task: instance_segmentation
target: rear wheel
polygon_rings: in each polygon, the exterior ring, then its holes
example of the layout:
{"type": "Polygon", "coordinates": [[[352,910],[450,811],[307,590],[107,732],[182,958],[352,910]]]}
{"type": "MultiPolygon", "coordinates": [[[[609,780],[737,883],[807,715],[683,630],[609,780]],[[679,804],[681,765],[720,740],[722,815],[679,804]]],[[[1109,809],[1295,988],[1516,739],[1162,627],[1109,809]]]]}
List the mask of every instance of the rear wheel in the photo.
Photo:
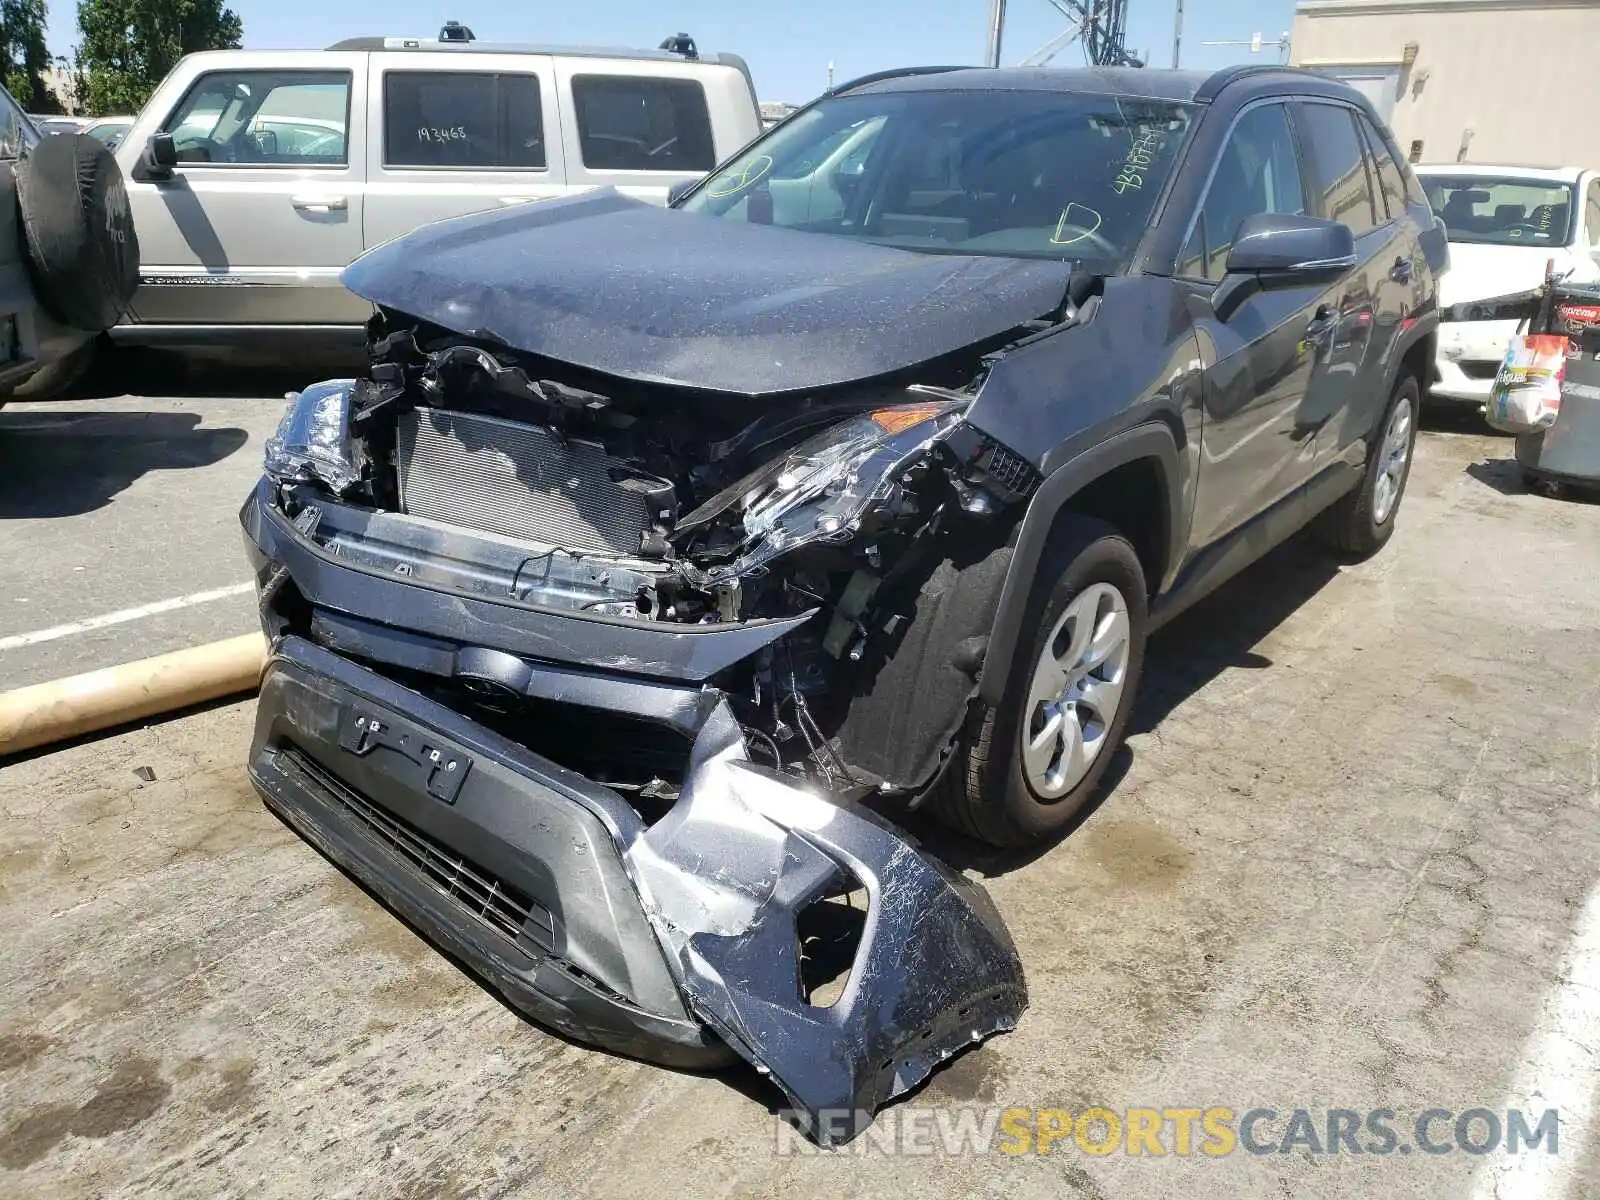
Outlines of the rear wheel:
{"type": "Polygon", "coordinates": [[[970,717],[959,752],[932,797],[934,813],[958,831],[996,846],[1013,847],[1043,841],[1061,832],[1094,793],[1121,744],[1142,666],[1147,620],[1147,592],[1142,568],[1133,547],[1110,524],[1074,516],[1057,534],[1041,568],[1012,667],[1007,694],[997,706],[981,705],[970,717]]]}
{"type": "Polygon", "coordinates": [[[1369,453],[1359,485],[1315,518],[1311,529],[1320,540],[1340,552],[1358,559],[1375,554],[1389,540],[1409,476],[1414,449],[1420,404],[1420,393],[1416,377],[1408,374],[1398,380],[1369,453]]]}

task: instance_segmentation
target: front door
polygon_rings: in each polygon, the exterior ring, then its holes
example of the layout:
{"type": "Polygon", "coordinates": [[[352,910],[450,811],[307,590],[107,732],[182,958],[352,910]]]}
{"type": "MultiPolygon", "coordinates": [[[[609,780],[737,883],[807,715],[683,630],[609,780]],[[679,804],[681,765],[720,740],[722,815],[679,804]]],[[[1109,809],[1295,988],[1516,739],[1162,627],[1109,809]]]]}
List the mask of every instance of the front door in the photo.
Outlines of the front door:
{"type": "Polygon", "coordinates": [[[1289,502],[1311,473],[1311,442],[1298,420],[1321,339],[1331,337],[1324,284],[1267,289],[1250,296],[1226,321],[1216,320],[1208,299],[1222,277],[1237,229],[1245,218],[1260,213],[1305,214],[1308,210],[1299,157],[1284,105],[1272,102],[1245,110],[1228,136],[1176,273],[1192,283],[1191,306],[1205,364],[1200,466],[1190,543],[1198,550],[1226,536],[1275,503],[1289,502]]]}
{"type": "Polygon", "coordinates": [[[341,286],[338,273],[361,252],[365,161],[363,138],[349,134],[363,125],[365,54],[329,52],[317,70],[238,68],[201,73],[161,124],[173,136],[179,161],[169,180],[129,180],[127,186],[141,249],[141,285],[132,305],[140,322],[176,325],[359,325],[372,309],[341,286]]]}

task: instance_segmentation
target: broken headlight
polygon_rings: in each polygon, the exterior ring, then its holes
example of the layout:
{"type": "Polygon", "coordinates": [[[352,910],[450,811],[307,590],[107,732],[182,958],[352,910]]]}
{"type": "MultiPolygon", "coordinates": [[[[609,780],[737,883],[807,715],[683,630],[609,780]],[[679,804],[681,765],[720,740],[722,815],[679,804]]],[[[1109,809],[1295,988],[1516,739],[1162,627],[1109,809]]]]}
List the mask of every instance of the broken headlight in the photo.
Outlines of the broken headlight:
{"type": "Polygon", "coordinates": [[[319,481],[337,496],[359,480],[359,472],[353,461],[348,424],[350,399],[356,380],[337,379],[318,383],[290,396],[291,403],[274,434],[265,442],[264,473],[280,482],[319,481]]]}
{"type": "Polygon", "coordinates": [[[848,541],[856,535],[873,505],[889,500],[900,486],[902,473],[958,422],[967,404],[943,400],[886,406],[828,428],[709,500],[680,523],[680,529],[705,521],[712,514],[735,508],[741,510],[744,536],[737,559],[724,571],[738,576],[802,544],[818,541],[848,541]]]}

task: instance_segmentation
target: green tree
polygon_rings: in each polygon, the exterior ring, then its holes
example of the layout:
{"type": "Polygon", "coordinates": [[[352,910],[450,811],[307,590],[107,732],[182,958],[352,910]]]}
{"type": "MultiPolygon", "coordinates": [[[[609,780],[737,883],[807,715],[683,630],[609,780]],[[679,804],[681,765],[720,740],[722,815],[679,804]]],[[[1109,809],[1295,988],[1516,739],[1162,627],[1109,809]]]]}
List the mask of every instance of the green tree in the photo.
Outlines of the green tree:
{"type": "Polygon", "coordinates": [[[52,63],[45,42],[47,14],[45,0],[0,0],[0,74],[7,88],[25,109],[32,112],[59,112],[60,103],[46,85],[44,75],[52,63]]]}
{"type": "MultiPolygon", "coordinates": [[[[78,7],[79,43],[76,60],[80,102],[90,114],[135,113],[183,55],[202,50],[240,47],[242,34],[241,19],[218,0],[80,0],[78,7]]],[[[7,4],[24,0],[0,0],[7,4]]]]}

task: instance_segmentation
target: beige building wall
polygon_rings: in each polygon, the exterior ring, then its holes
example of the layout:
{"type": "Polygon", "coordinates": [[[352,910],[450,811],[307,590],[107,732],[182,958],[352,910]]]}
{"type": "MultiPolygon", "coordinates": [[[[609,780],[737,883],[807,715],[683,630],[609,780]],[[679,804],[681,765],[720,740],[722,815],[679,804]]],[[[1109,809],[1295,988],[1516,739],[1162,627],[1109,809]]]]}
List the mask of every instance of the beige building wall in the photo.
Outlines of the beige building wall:
{"type": "Polygon", "coordinates": [[[1367,94],[1386,116],[1404,152],[1411,153],[1414,141],[1422,141],[1420,161],[1455,162],[1466,138],[1464,161],[1600,167],[1600,0],[1304,0],[1297,7],[1292,33],[1291,63],[1340,75],[1367,94]]]}

